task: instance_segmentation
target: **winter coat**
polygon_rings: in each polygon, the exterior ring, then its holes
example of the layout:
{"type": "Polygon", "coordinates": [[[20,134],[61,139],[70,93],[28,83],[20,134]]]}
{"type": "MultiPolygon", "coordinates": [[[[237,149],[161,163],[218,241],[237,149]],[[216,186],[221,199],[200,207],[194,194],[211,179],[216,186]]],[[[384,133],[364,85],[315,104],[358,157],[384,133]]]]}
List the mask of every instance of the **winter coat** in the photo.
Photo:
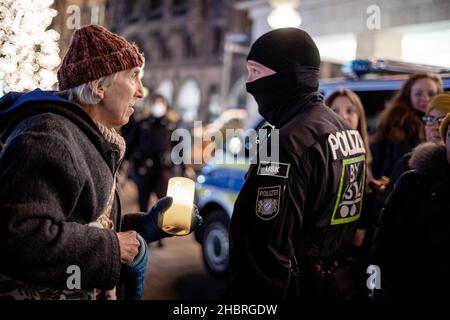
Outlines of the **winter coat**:
{"type": "Polygon", "coordinates": [[[386,139],[379,142],[373,143],[370,146],[373,158],[372,163],[372,171],[374,178],[378,179],[382,177],[382,176],[386,176],[390,178],[396,165],[404,155],[412,150],[416,146],[421,142],[418,139],[410,138],[399,143],[395,143],[386,139]]]}
{"type": "Polygon", "coordinates": [[[379,219],[372,246],[372,262],[380,267],[383,293],[386,299],[415,299],[448,297],[448,290],[450,283],[450,166],[447,160],[445,146],[432,143],[424,143],[415,148],[409,161],[409,166],[412,170],[406,172],[401,176],[387,200],[379,219]]]}
{"type": "MultiPolygon", "coordinates": [[[[0,263],[0,272],[6,279],[33,286],[55,288],[55,295],[40,298],[58,298],[58,290],[67,289],[70,266],[79,266],[81,273],[81,289],[112,289],[118,284],[121,271],[120,249],[116,231],[134,229],[141,218],[135,215],[129,215],[121,222],[120,204],[117,192],[115,194],[110,217],[115,229],[103,229],[87,226],[98,219],[107,206],[113,185],[115,173],[120,163],[118,146],[107,142],[91,118],[78,106],[49,92],[37,90],[23,95],[9,94],[0,101],[0,131],[4,147],[0,154],[0,249],[2,256],[0,263]]],[[[0,295],[4,294],[9,281],[0,281],[0,295]]]]}

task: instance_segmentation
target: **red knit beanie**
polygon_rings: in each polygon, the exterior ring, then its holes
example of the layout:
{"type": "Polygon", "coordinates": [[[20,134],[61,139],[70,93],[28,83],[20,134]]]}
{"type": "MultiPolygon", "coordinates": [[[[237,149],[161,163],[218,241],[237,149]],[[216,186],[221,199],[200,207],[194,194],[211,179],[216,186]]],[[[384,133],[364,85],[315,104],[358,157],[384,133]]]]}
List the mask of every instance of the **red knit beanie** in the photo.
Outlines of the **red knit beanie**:
{"type": "Polygon", "coordinates": [[[65,90],[111,74],[143,65],[144,58],[135,45],[130,43],[122,37],[119,36],[98,25],[89,25],[76,30],[73,35],[70,46],[57,73],[60,90],[65,90]]]}

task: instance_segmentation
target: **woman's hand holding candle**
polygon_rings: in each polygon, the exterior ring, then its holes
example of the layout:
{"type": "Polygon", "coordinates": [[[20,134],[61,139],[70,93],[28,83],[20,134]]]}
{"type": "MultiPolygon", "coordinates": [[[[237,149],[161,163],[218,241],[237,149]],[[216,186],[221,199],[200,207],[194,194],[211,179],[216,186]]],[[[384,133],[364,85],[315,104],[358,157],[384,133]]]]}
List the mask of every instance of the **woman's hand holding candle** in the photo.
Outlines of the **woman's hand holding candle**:
{"type": "MultiPolygon", "coordinates": [[[[164,197],[159,200],[147,213],[143,214],[143,223],[141,235],[147,243],[153,242],[161,239],[166,237],[170,237],[175,235],[164,231],[162,226],[165,212],[171,207],[173,201],[172,197],[164,197]]],[[[194,204],[192,211],[192,220],[190,229],[188,233],[178,235],[185,235],[190,233],[202,224],[202,217],[198,214],[198,209],[194,204]]]]}

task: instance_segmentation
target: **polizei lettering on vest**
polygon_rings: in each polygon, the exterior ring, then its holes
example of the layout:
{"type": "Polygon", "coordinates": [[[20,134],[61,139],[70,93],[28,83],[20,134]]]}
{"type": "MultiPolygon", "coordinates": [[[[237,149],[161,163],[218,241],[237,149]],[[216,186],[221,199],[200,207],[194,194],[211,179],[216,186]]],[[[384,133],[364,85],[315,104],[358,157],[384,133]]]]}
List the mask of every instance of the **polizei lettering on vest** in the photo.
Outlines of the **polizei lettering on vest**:
{"type": "Polygon", "coordinates": [[[260,190],[259,192],[259,196],[269,197],[273,196],[277,196],[278,194],[278,190],[260,190]]]}
{"type": "Polygon", "coordinates": [[[358,131],[356,130],[346,130],[344,131],[340,131],[329,135],[328,142],[331,148],[333,156],[333,160],[341,159],[350,156],[357,154],[362,154],[366,153],[363,141],[358,131]]]}

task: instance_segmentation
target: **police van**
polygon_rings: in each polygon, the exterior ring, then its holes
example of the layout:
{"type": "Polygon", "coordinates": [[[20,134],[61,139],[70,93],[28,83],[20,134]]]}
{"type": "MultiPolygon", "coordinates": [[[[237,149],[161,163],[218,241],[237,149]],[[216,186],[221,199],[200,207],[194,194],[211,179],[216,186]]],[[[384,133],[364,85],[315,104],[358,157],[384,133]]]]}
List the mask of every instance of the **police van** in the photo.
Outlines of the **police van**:
{"type": "MultiPolygon", "coordinates": [[[[203,259],[206,267],[213,275],[219,278],[224,278],[228,275],[229,259],[229,250],[228,229],[235,201],[244,182],[244,178],[249,166],[249,159],[246,158],[238,164],[232,165],[224,165],[208,164],[203,167],[197,179],[196,189],[197,193],[197,204],[205,222],[195,233],[196,239],[201,243],[203,259]]],[[[444,90],[450,91],[450,70],[437,67],[420,65],[384,60],[354,60],[343,66],[343,70],[346,75],[345,78],[321,81],[319,89],[325,97],[335,90],[342,88],[352,89],[360,98],[365,108],[369,131],[375,128],[377,115],[382,111],[386,103],[402,85],[411,73],[420,72],[438,73],[442,77],[444,90]]],[[[253,126],[256,130],[267,124],[260,120],[253,126]]]]}
{"type": "MultiPolygon", "coordinates": [[[[250,164],[249,150],[253,148],[251,139],[246,139],[246,137],[241,137],[243,147],[246,151],[242,153],[227,148],[228,158],[231,161],[222,161],[226,164],[215,164],[211,162],[203,167],[197,178],[196,189],[196,193],[197,205],[204,220],[203,225],[195,231],[196,238],[202,245],[202,255],[206,268],[214,275],[220,278],[226,277],[228,272],[229,253],[228,228],[235,202],[244,182],[244,178],[250,164]]],[[[268,125],[261,117],[250,128],[257,131],[268,125]]]]}
{"type": "Polygon", "coordinates": [[[346,77],[341,78],[322,80],[319,89],[324,96],[326,97],[334,91],[341,88],[346,88],[355,92],[361,100],[365,110],[368,128],[369,132],[373,131],[376,126],[377,117],[384,108],[386,104],[401,87],[408,78],[410,74],[418,72],[426,72],[439,74],[443,82],[444,91],[450,91],[450,69],[441,67],[416,64],[389,60],[361,59],[357,59],[349,62],[342,67],[342,71],[346,77]]]}

